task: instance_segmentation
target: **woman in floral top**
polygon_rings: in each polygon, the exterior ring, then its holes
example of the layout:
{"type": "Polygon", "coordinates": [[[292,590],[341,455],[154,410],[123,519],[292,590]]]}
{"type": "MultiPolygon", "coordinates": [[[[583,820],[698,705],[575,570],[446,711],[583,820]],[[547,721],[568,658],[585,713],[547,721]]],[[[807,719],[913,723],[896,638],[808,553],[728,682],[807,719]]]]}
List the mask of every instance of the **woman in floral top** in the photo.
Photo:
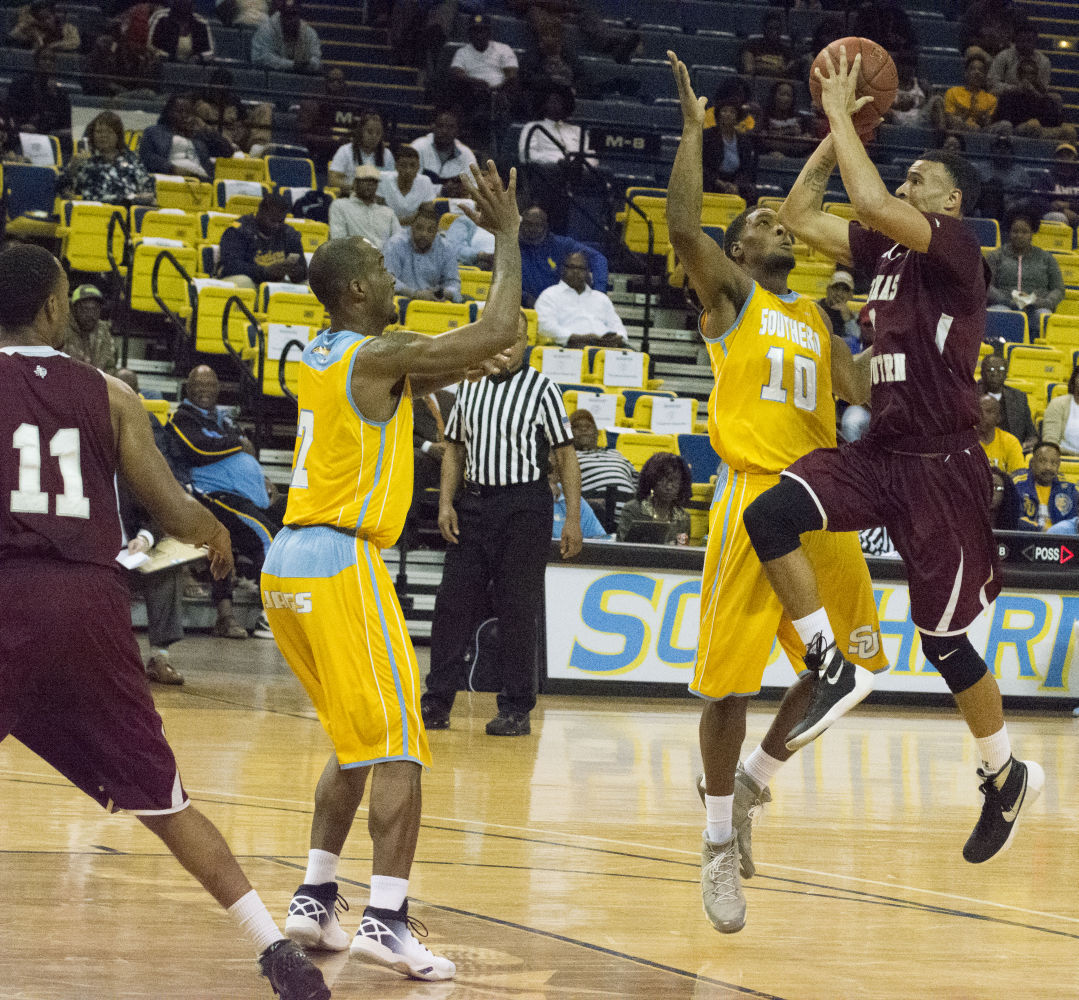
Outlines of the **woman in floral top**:
{"type": "Polygon", "coordinates": [[[668,524],[665,545],[688,545],[690,535],[690,518],[683,506],[691,499],[692,481],[688,467],[680,457],[670,453],[660,452],[651,456],[641,469],[636,499],[625,504],[619,519],[617,536],[619,541],[625,541],[633,524],[645,520],[668,524]]]}
{"type": "Polygon", "coordinates": [[[89,123],[85,134],[90,150],[89,156],[76,156],[66,169],[61,179],[59,192],[62,197],[113,204],[154,204],[156,198],[154,181],[136,155],[125,148],[122,122],[114,112],[101,112],[89,123]]]}

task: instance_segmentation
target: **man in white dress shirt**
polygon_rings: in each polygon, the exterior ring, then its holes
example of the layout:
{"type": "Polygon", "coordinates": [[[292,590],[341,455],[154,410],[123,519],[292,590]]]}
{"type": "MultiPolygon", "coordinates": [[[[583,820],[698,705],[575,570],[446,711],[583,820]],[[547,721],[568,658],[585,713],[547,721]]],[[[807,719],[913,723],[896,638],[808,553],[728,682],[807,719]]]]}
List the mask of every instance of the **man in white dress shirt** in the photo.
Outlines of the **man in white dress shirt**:
{"type": "Polygon", "coordinates": [[[346,199],[337,199],[330,205],[328,218],[331,240],[359,235],[380,249],[387,240],[401,231],[401,225],[392,209],[376,201],[376,194],[381,176],[379,169],[372,165],[361,165],[355,169],[355,177],[351,196],[346,199]]]}
{"type": "Polygon", "coordinates": [[[628,334],[609,297],[589,286],[590,271],[587,257],[581,253],[571,253],[564,260],[559,283],[544,290],[535,301],[540,333],[569,348],[595,346],[619,348],[628,346],[628,334]]]}
{"type": "Polygon", "coordinates": [[[439,196],[449,198],[468,195],[460,178],[469,172],[470,165],[477,163],[475,155],[469,147],[457,139],[459,124],[457,114],[449,108],[437,112],[433,125],[432,131],[413,141],[411,145],[420,155],[420,170],[435,184],[439,196]]]}

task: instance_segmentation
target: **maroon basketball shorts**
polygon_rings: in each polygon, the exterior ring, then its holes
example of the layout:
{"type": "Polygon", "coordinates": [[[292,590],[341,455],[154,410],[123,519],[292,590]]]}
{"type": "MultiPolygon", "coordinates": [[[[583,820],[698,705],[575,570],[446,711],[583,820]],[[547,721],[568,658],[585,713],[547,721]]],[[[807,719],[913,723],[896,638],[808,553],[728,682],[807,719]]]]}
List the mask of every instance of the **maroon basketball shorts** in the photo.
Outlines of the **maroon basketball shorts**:
{"type": "Polygon", "coordinates": [[[1000,575],[989,515],[991,479],[986,455],[978,445],[966,451],[938,457],[891,453],[864,439],[835,449],[817,449],[795,462],[784,474],[802,483],[814,497],[823,516],[826,530],[841,532],[884,525],[907,567],[912,621],[923,632],[943,636],[963,633],[1000,592],[1000,575]]]}
{"type": "Polygon", "coordinates": [[[28,559],[5,561],[0,568],[0,602],[4,616],[0,634],[0,740],[11,734],[109,811],[126,810],[142,815],[177,812],[189,804],[154,704],[131,626],[129,592],[121,573],[83,564],[28,559]]]}

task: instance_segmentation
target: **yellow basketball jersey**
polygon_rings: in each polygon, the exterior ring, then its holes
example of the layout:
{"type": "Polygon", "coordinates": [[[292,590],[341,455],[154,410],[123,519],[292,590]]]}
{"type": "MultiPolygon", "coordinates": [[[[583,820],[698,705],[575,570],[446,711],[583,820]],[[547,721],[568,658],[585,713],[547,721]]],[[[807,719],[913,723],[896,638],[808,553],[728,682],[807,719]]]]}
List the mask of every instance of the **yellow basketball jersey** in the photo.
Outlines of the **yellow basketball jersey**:
{"type": "Polygon", "coordinates": [[[297,440],[285,520],[286,525],[331,525],[367,539],[381,548],[394,544],[401,531],[413,496],[412,400],[407,380],[393,417],[381,424],[363,418],[351,398],[352,370],[369,338],[347,330],[321,334],[304,349],[299,375],[297,440]]]}
{"type": "Polygon", "coordinates": [[[716,381],[708,402],[709,434],[714,449],[732,470],[756,473],[777,473],[814,448],[836,446],[835,415],[830,366],[831,342],[828,329],[814,301],[792,293],[779,296],[755,284],[733,327],[718,336],[706,326],[707,317],[702,315],[702,330],[713,337],[705,339],[716,381]]]}

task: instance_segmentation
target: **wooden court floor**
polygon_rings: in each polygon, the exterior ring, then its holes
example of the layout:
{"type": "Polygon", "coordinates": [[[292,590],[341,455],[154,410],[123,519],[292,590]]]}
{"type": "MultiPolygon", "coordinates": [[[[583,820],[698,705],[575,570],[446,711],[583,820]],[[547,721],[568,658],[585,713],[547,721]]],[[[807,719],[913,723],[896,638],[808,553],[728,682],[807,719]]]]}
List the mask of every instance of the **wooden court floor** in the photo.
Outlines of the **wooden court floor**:
{"type": "MultiPolygon", "coordinates": [[[[1048,785],[1009,853],[987,866],[969,866],[959,853],[979,809],[972,742],[953,713],[939,710],[860,709],[788,764],[772,786],[775,799],[754,834],[759,876],[747,883],[748,924],[739,935],[721,936],[706,923],[699,900],[699,843],[704,814],[692,784],[698,766],[696,702],[554,697],[541,699],[530,737],[502,741],[482,733],[494,710],[493,695],[460,698],[449,731],[431,734],[435,766],[425,779],[424,821],[412,883],[412,912],[428,926],[432,946],[456,960],[459,978],[451,984],[420,984],[336,955],[320,960],[337,998],[440,1000],[655,1000],[659,998],[801,1000],[944,998],[948,1000],[1076,1000],[1079,989],[1079,721],[1066,714],[1012,713],[1008,724],[1018,750],[1044,764],[1048,785]]],[[[0,744],[0,999],[5,1000],[267,1000],[272,995],[230,922],[135,820],[103,813],[13,740],[0,744]]],[[[188,677],[183,689],[154,689],[188,791],[222,830],[275,914],[282,917],[305,864],[313,787],[329,750],[325,736],[271,641],[232,642],[198,637],[176,646],[174,660],[188,677]]],[[[353,906],[346,923],[354,928],[366,899],[371,853],[362,812],[342,862],[341,887],[353,906]]],[[[765,730],[772,706],[751,709],[747,747],[765,730]]]]}

